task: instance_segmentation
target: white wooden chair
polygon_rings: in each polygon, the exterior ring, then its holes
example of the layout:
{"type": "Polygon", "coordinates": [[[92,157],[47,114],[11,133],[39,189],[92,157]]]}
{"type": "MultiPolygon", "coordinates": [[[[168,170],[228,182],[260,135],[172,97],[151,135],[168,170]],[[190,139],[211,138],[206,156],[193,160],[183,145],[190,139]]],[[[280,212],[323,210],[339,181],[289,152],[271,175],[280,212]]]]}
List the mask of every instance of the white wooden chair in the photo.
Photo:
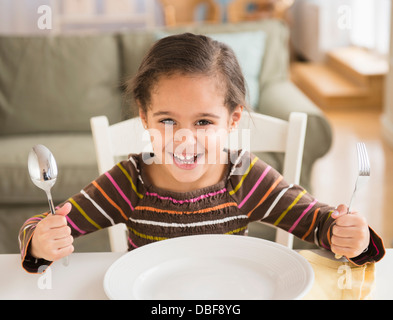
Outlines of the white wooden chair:
{"type": "MultiPolygon", "coordinates": [[[[283,176],[288,183],[299,184],[307,119],[307,114],[294,112],[290,114],[289,122],[261,114],[243,112],[238,129],[249,129],[249,139],[234,139],[235,131],[230,134],[228,147],[232,149],[237,147],[247,149],[252,152],[281,152],[285,153],[283,176]]],[[[91,125],[100,175],[112,168],[119,160],[131,153],[139,153],[143,151],[152,151],[148,131],[145,130],[139,117],[134,118],[110,125],[106,116],[91,117],[91,125]]],[[[112,251],[127,251],[127,231],[124,224],[120,224],[108,228],[110,243],[112,251]]],[[[293,236],[285,231],[277,229],[275,241],[291,248],[293,243],[293,236]]]]}

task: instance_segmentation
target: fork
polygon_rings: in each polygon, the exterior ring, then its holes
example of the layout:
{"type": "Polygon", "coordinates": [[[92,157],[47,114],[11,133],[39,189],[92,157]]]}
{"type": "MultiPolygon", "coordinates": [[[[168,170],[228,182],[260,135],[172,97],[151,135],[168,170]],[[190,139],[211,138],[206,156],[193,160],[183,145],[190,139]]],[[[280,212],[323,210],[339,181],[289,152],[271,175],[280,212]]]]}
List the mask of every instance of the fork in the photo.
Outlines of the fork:
{"type": "MultiPolygon", "coordinates": [[[[367,181],[370,176],[370,165],[369,158],[367,152],[366,147],[364,143],[359,142],[356,146],[357,147],[358,167],[358,175],[356,180],[355,187],[350,200],[347,213],[348,215],[351,211],[351,207],[353,202],[353,200],[358,189],[367,181]]],[[[335,254],[335,259],[339,259],[343,256],[335,254]]]]}

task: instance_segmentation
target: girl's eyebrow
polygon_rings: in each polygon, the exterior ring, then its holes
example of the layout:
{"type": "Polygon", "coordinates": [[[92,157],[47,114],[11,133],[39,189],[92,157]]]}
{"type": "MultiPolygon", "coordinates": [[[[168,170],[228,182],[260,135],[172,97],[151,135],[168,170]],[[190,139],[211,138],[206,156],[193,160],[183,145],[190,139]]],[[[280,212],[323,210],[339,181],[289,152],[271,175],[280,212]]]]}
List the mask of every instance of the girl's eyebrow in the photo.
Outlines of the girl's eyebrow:
{"type": "Polygon", "coordinates": [[[218,119],[221,117],[217,115],[212,113],[199,113],[198,116],[201,117],[209,117],[218,119]]]}
{"type": "Polygon", "coordinates": [[[170,115],[174,115],[170,112],[166,111],[159,111],[152,114],[154,115],[152,116],[170,115]]]}
{"type": "MultiPolygon", "coordinates": [[[[221,117],[217,115],[212,113],[199,113],[195,116],[200,117],[209,117],[218,119],[221,117]]],[[[176,115],[168,111],[158,111],[154,113],[153,114],[154,117],[159,116],[165,115],[169,116],[173,116],[176,115]]]]}

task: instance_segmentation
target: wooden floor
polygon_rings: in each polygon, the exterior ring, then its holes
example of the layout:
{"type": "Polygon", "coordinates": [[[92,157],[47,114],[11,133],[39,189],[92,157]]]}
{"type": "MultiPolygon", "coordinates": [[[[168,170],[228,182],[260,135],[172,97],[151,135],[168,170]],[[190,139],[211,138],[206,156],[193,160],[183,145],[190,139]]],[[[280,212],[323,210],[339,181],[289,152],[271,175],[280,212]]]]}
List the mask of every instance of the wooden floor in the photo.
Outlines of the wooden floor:
{"type": "Polygon", "coordinates": [[[353,208],[367,218],[369,225],[382,237],[386,247],[393,248],[393,147],[388,145],[382,138],[380,120],[381,112],[375,111],[366,111],[356,112],[339,110],[341,111],[324,111],[330,121],[333,128],[334,136],[333,146],[327,155],[318,161],[313,172],[313,194],[321,201],[332,205],[343,203],[348,205],[355,184],[357,172],[356,142],[365,142],[369,155],[371,168],[371,175],[369,180],[358,192],[353,204],[353,208]]]}

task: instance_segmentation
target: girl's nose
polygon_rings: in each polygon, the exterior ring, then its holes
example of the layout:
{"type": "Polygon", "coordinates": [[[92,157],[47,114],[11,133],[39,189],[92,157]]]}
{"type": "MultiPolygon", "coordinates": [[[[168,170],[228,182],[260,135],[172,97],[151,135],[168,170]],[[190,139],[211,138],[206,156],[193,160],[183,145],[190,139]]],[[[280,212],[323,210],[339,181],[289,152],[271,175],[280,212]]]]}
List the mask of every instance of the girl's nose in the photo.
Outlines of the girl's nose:
{"type": "Polygon", "coordinates": [[[174,140],[175,142],[179,142],[186,143],[195,144],[197,140],[196,139],[196,129],[195,131],[188,128],[180,128],[174,132],[174,140]]]}

